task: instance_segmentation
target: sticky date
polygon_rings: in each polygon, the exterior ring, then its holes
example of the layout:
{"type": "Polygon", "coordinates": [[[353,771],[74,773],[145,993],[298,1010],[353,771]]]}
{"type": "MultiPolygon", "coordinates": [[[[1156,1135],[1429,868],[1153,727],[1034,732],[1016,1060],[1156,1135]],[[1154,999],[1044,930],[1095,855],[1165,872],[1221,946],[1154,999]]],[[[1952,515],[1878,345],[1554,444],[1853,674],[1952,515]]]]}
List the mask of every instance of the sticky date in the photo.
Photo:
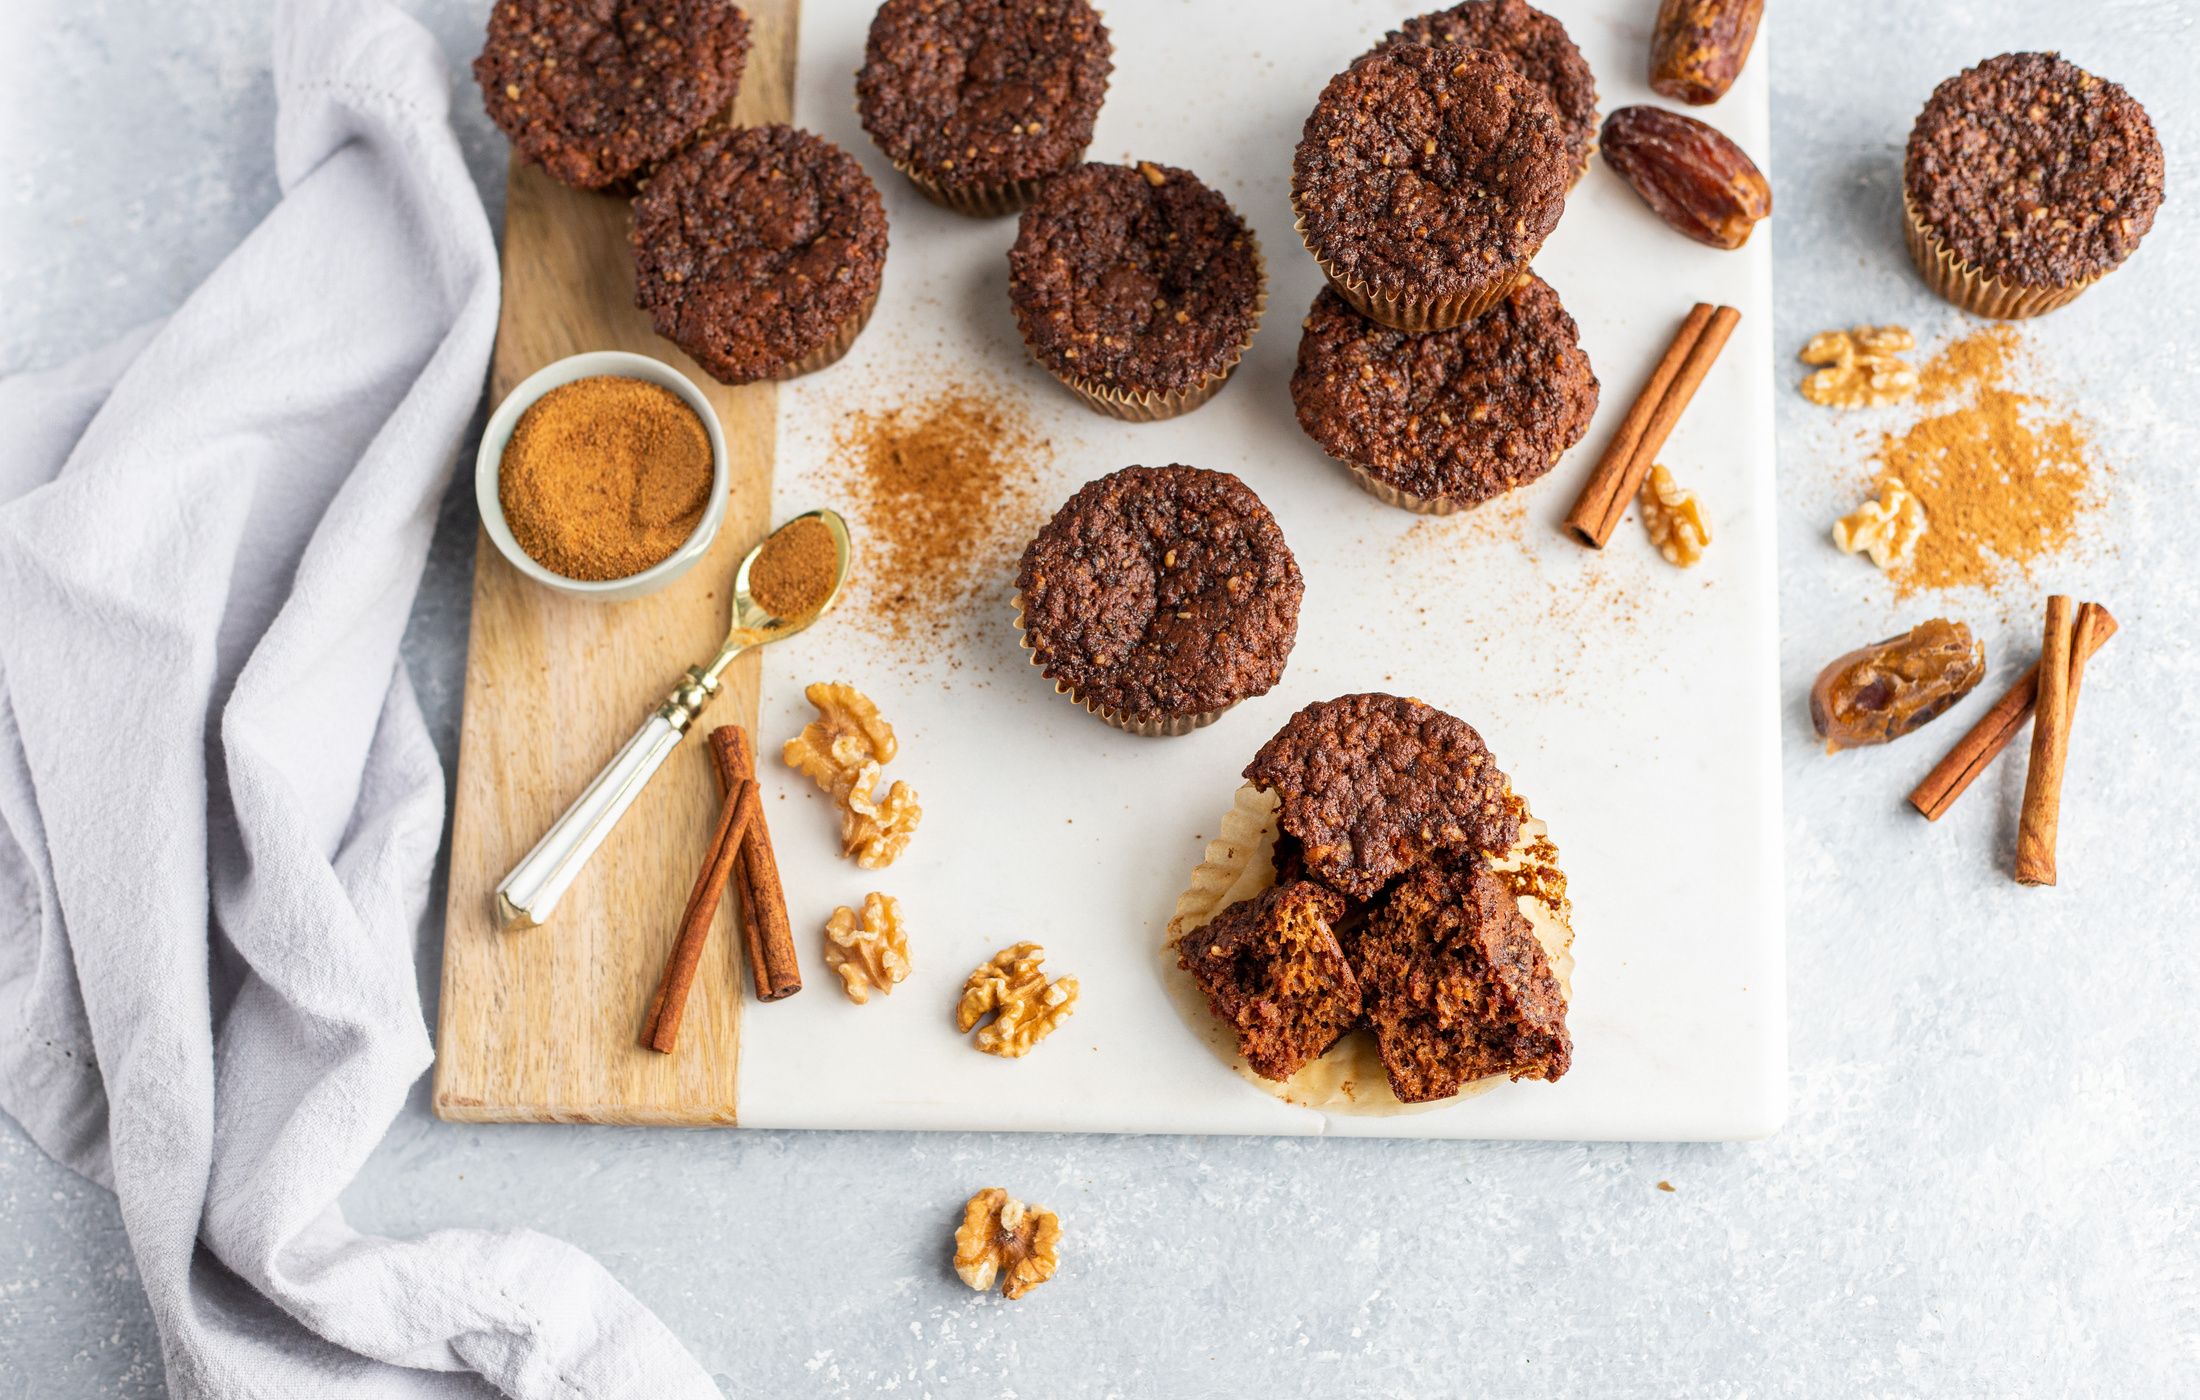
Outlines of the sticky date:
{"type": "Polygon", "coordinates": [[[1651,51],[1650,86],[1660,95],[1698,106],[1716,102],[1733,84],[1748,58],[1762,14],[1764,0],[1663,0],[1654,30],[1651,51]]]}
{"type": "Polygon", "coordinates": [[[1693,118],[1652,106],[1629,106],[1613,111],[1603,126],[1599,145],[1605,159],[1670,227],[1692,239],[1722,249],[1738,249],[1746,243],[1756,223],[1772,213],[1772,198],[1767,179],[1740,147],[1718,130],[1693,118]]]}
{"type": "Polygon", "coordinates": [[[1963,622],[1932,618],[1906,633],[1848,653],[1824,668],[1811,690],[1810,707],[1814,728],[1830,752],[1841,748],[1880,744],[1912,732],[1944,713],[1979,684],[1985,672],[1984,648],[1963,622]]]}

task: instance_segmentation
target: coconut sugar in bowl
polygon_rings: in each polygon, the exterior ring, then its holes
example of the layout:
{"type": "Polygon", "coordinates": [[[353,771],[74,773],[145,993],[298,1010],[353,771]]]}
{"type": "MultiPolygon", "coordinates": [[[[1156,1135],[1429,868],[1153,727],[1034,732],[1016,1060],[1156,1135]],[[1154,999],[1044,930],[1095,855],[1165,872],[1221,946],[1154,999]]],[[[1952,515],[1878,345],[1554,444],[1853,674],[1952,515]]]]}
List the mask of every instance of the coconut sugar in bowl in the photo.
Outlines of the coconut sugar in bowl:
{"type": "Polygon", "coordinates": [[[590,352],[555,361],[519,383],[496,408],[484,431],[476,461],[476,497],[485,533],[518,572],[552,590],[600,601],[624,600],[656,591],[684,574],[707,553],[724,521],[731,478],[722,428],[709,401],[690,379],[663,361],[628,352],[590,352]]]}

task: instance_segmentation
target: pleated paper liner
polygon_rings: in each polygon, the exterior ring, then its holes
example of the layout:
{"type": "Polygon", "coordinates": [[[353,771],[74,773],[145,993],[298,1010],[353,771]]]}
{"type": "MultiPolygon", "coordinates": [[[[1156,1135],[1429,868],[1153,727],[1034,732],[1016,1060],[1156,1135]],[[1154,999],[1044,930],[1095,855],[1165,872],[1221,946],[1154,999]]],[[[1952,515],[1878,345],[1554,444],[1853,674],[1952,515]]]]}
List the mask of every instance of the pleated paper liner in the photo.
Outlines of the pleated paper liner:
{"type": "MultiPolygon", "coordinates": [[[[1053,681],[1055,693],[1063,695],[1109,725],[1142,737],[1170,737],[1188,734],[1213,722],[1237,703],[1190,715],[1148,720],[1139,718],[1100,703],[1062,681],[1053,681]]],[[[1025,626],[1023,597],[1018,592],[1013,601],[1015,622],[1021,644],[1032,666],[1040,667],[1042,662],[1025,626]]]]}
{"type": "Polygon", "coordinates": [[[2106,273],[2066,286],[2033,287],[1999,280],[1957,257],[1939,237],[1926,226],[1906,191],[1904,198],[1904,238],[1917,267],[1927,284],[1946,300],[1977,315],[1998,319],[2027,319],[2055,310],[2075,300],[2106,273]]]}
{"type": "MultiPolygon", "coordinates": [[[[1089,408],[1108,416],[1131,422],[1155,422],[1179,416],[1206,403],[1220,391],[1248,351],[1264,315],[1268,299],[1268,283],[1264,259],[1256,236],[1247,228],[1258,275],[1256,298],[1244,338],[1221,369],[1193,386],[1181,390],[1131,392],[1090,379],[1061,374],[1041,359],[1040,364],[1089,408]]],[[[1028,350],[1031,346],[1031,331],[1019,307],[1017,320],[1028,350]]]]}
{"type": "MultiPolygon", "coordinates": [[[[1355,483],[1386,504],[1424,515],[1445,516],[1474,508],[1487,501],[1470,501],[1440,497],[1424,497],[1407,492],[1385,481],[1367,469],[1351,462],[1342,462],[1355,483]]],[[[1508,490],[1517,490],[1533,483],[1524,481],[1508,490]]],[[[1563,451],[1553,455],[1551,465],[1555,466],[1563,451]]]]}
{"type": "Polygon", "coordinates": [[[1320,252],[1309,236],[1303,215],[1297,215],[1294,226],[1303,244],[1316,260],[1329,284],[1361,314],[1385,326],[1410,333],[1424,333],[1451,329],[1475,320],[1505,299],[1530,273],[1528,266],[1463,294],[1433,298],[1416,298],[1406,292],[1379,288],[1346,274],[1320,252]]]}
{"type": "Polygon", "coordinates": [[[859,311],[848,319],[832,338],[794,363],[767,377],[771,381],[785,381],[823,369],[845,356],[865,328],[877,305],[879,292],[875,292],[859,311]]]}
{"type": "MultiPolygon", "coordinates": [[[[1329,1113],[1386,1116],[1438,1109],[1509,1082],[1503,1073],[1470,1082],[1452,1097],[1413,1105],[1400,1101],[1392,1090],[1373,1033],[1364,1027],[1353,1029],[1322,1055],[1282,1082],[1258,1076],[1239,1054],[1234,1030],[1215,1016],[1197,983],[1177,965],[1176,943],[1233,904],[1256,896],[1275,883],[1276,797],[1250,783],[1242,785],[1176,903],[1161,950],[1165,963],[1164,980],[1180,1012],[1214,1052],[1252,1085],[1284,1101],[1329,1113]]],[[[1490,862],[1492,869],[1509,879],[1518,907],[1532,925],[1563,993],[1571,1002],[1571,906],[1547,829],[1515,794],[1521,818],[1520,841],[1490,862]]]]}
{"type": "MultiPolygon", "coordinates": [[[[957,213],[976,218],[993,218],[1017,213],[1030,203],[1051,175],[980,186],[948,186],[900,161],[893,165],[931,202],[957,213]]],[[[1081,151],[1072,165],[1084,159],[1081,151]]]]}

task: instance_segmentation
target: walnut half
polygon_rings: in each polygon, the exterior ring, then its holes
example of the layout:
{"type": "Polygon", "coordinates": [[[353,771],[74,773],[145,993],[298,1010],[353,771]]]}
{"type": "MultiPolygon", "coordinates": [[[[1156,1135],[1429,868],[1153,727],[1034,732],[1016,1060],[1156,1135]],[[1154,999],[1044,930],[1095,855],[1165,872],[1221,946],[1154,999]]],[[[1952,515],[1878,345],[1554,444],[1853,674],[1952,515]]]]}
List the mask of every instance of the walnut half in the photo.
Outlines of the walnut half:
{"type": "Polygon", "coordinates": [[[1711,537],[1709,526],[1693,493],[1679,487],[1665,466],[1654,465],[1642,485],[1639,500],[1643,521],[1653,543],[1668,562],[1687,568],[1698,562],[1711,537]]]}
{"type": "Polygon", "coordinates": [[[818,682],[809,686],[804,694],[820,715],[782,748],[783,760],[809,778],[839,803],[843,852],[867,870],[889,866],[906,847],[921,819],[922,810],[914,790],[898,779],[880,796],[881,766],[894,758],[899,748],[892,727],[880,717],[876,704],[850,684],[818,682]]]}
{"type": "Polygon", "coordinates": [[[993,1019],[977,1031],[976,1042],[978,1049],[1005,1058],[1019,1058],[1064,1022],[1074,1010],[1080,986],[1075,978],[1065,977],[1049,982],[1040,968],[1045,955],[1041,945],[1024,941],[1003,950],[969,974],[956,1010],[958,1028],[967,1034],[990,1014],[993,1019]]]}
{"type": "Polygon", "coordinates": [[[867,1004],[873,989],[889,995],[893,986],[905,980],[910,971],[907,937],[898,900],[873,892],[866,895],[859,924],[857,912],[847,906],[836,907],[825,928],[825,962],[841,978],[846,996],[856,1004],[867,1004]]]}
{"type": "Polygon", "coordinates": [[[1915,347],[1914,336],[1904,327],[1892,325],[1883,327],[1859,326],[1850,330],[1823,332],[1813,337],[1799,355],[1803,363],[1820,367],[1803,379],[1800,390],[1807,399],[1821,405],[1845,408],[1884,406],[1912,396],[1919,387],[1918,372],[1899,357],[1915,347]]]}
{"type": "Polygon", "coordinates": [[[1055,1276],[1059,1262],[1060,1221],[1053,1212],[1024,1204],[997,1187],[978,1191],[966,1204],[964,1220],[955,1235],[954,1266],[959,1277],[973,1289],[988,1291],[1000,1276],[1004,1296],[1013,1301],[1055,1276]]]}
{"type": "Polygon", "coordinates": [[[1854,513],[1835,522],[1832,528],[1833,541],[1843,552],[1866,552],[1882,571],[1906,561],[1929,526],[1923,506],[1899,478],[1889,478],[1883,483],[1877,500],[1864,502],[1854,513]]]}

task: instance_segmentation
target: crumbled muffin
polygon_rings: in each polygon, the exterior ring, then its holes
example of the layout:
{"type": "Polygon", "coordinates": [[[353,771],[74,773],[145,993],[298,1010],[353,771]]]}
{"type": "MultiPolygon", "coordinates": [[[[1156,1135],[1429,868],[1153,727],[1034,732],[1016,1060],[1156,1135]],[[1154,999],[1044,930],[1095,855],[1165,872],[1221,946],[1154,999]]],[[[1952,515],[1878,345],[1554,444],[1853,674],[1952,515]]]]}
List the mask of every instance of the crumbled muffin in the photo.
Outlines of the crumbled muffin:
{"type": "Polygon", "coordinates": [[[1477,854],[1422,866],[1402,881],[1373,915],[1358,939],[1355,970],[1365,991],[1368,1016],[1396,1097],[1410,1103],[1449,1097],[1476,1079],[1503,1073],[1511,1078],[1559,1079],[1570,1065],[1571,1041],[1565,1023],[1566,999],[1530,922],[1521,912],[1510,886],[1477,854]]]}
{"type": "Polygon", "coordinates": [[[1359,1019],[1362,1007],[1361,989],[1331,927],[1346,910],[1341,897],[1308,881],[1278,885],[1227,908],[1204,926],[1188,931],[1178,940],[1179,963],[1202,988],[1216,1017],[1235,1029],[1241,1054],[1256,1073],[1273,1080],[1284,1080],[1322,1053],[1359,1019]]]}

